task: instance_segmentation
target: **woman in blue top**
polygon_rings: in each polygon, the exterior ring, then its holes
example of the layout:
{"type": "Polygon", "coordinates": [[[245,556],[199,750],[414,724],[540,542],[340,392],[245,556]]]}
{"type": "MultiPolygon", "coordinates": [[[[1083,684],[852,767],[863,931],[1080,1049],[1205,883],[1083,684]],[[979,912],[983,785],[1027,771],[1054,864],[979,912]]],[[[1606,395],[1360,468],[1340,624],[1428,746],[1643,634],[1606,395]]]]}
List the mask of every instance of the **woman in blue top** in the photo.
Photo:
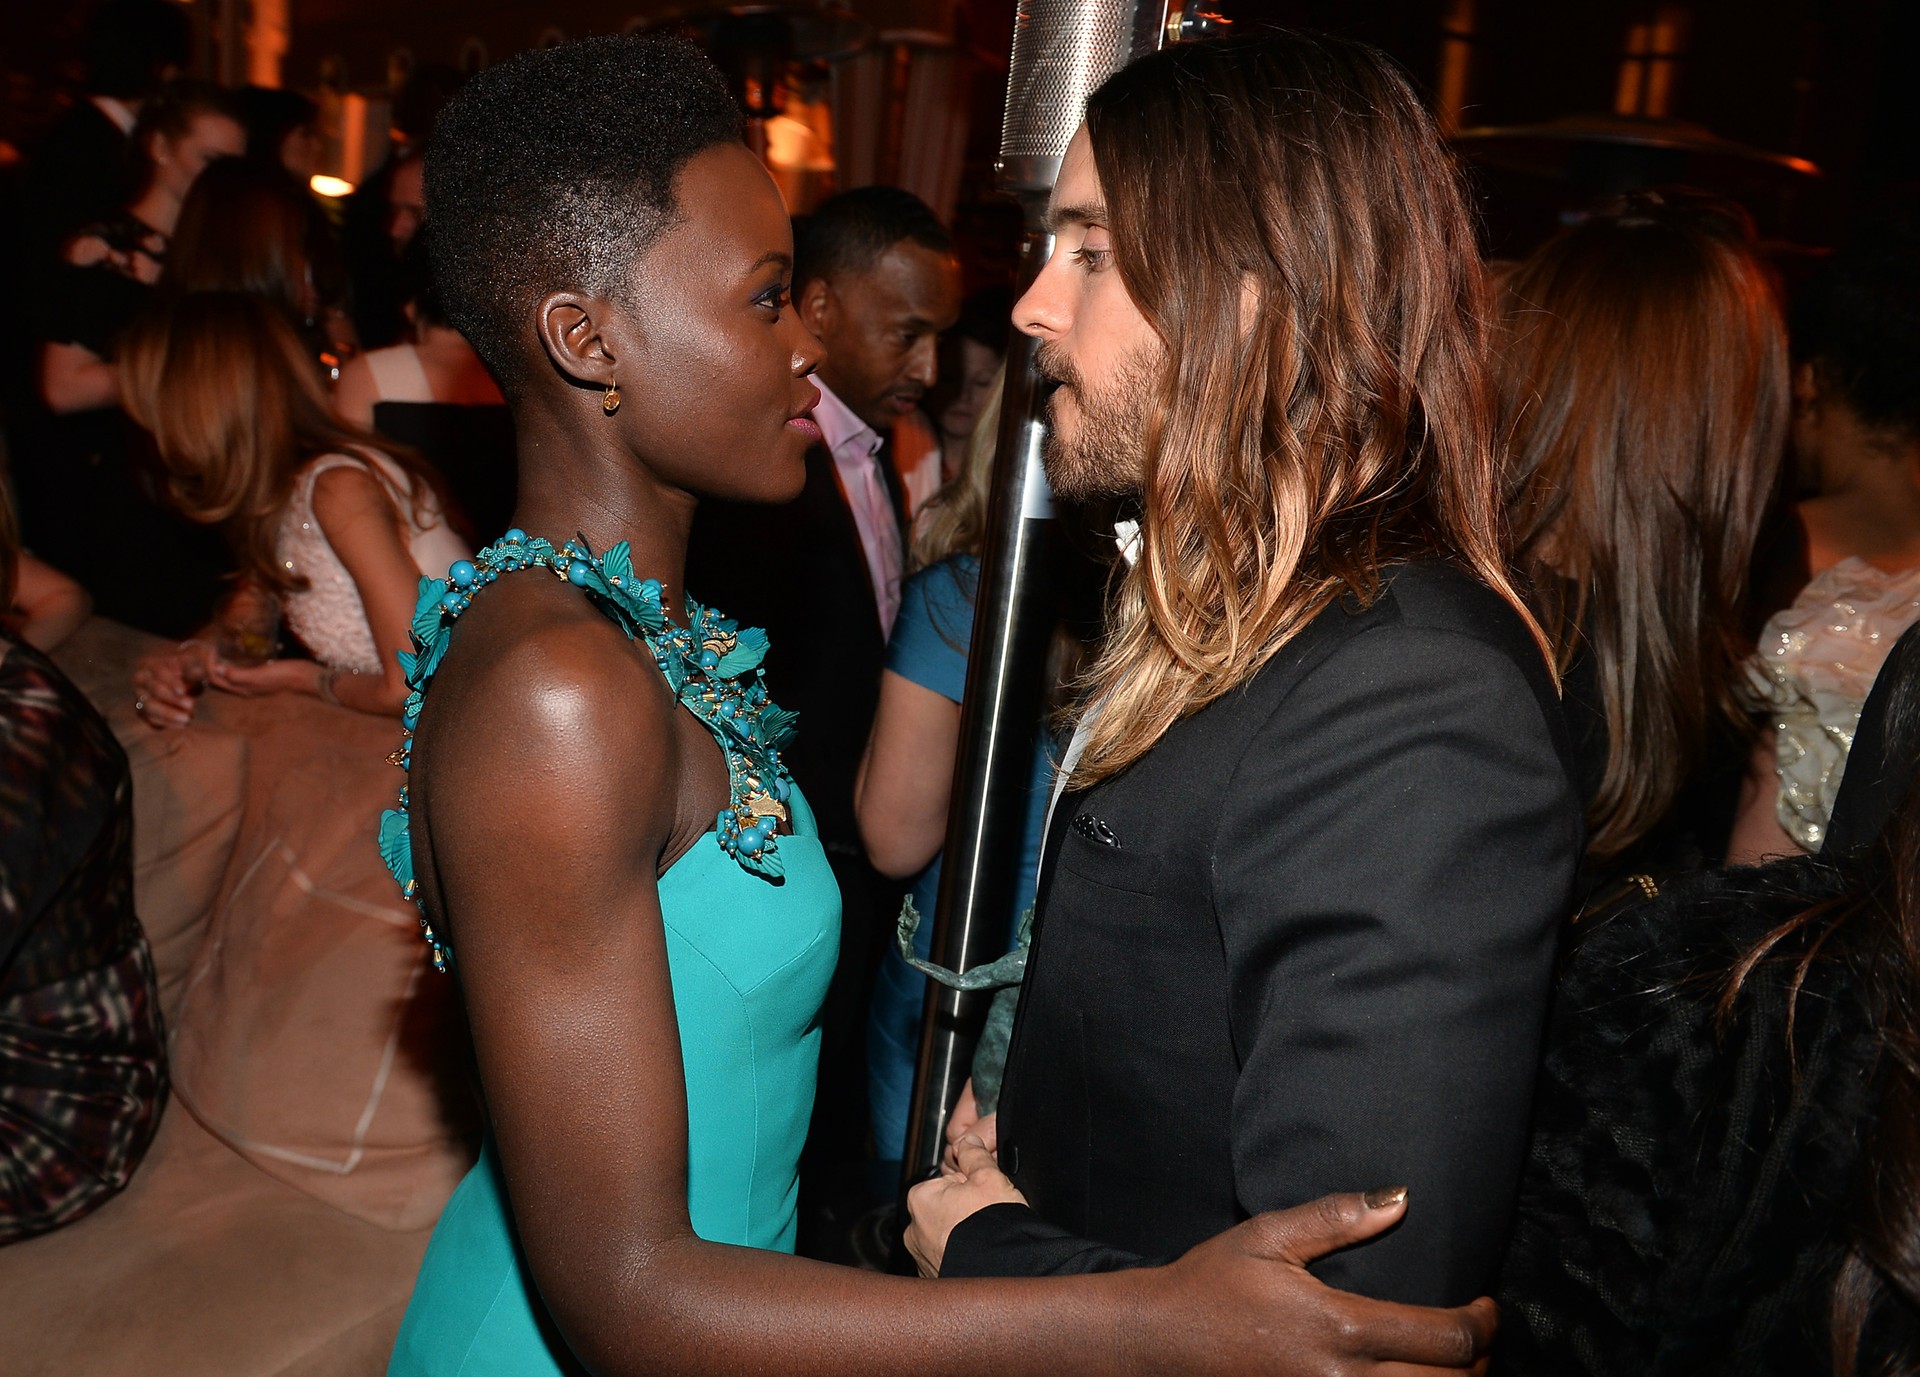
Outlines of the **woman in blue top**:
{"type": "MultiPolygon", "coordinates": [[[[910,897],[922,920],[915,934],[916,954],[928,959],[963,701],[1004,375],[996,372],[953,480],[936,495],[920,518],[912,553],[917,570],[903,586],[901,607],[889,640],[878,711],[855,787],[856,815],[869,858],[882,875],[911,879],[910,897]]],[[[882,956],[867,1025],[869,1106],[875,1158],[896,1178],[903,1153],[926,981],[890,944],[882,956]]],[[[1025,797],[1019,876],[1013,908],[1002,916],[1002,938],[1010,943],[1020,914],[1032,906],[1052,768],[1051,741],[1039,722],[1025,797]]]]}
{"type": "Polygon", "coordinates": [[[820,347],[788,307],[791,231],[774,182],[740,141],[739,113],[712,64],[677,39],[603,38],[522,54],[475,77],[441,117],[426,158],[435,269],[449,316],[494,371],[515,412],[519,473],[515,531],[424,587],[408,669],[411,760],[402,804],[382,821],[382,849],[462,986],[490,1123],[488,1148],[437,1227],[392,1359],[394,1373],[850,1373],[1360,1373],[1382,1358],[1460,1369],[1485,1347],[1490,1312],[1413,1310],[1329,1291],[1304,1272],[1305,1261],[1388,1227],[1403,1207],[1348,1195],[1249,1221],[1165,1268],[1102,1277],[934,1283],[860,1273],[783,1255],[792,1238],[794,1176],[813,1086],[813,1022],[836,948],[834,891],[808,813],[774,750],[788,728],[757,672],[765,641],[687,601],[682,585],[687,534],[699,496],[779,502],[801,491],[820,347]]]}

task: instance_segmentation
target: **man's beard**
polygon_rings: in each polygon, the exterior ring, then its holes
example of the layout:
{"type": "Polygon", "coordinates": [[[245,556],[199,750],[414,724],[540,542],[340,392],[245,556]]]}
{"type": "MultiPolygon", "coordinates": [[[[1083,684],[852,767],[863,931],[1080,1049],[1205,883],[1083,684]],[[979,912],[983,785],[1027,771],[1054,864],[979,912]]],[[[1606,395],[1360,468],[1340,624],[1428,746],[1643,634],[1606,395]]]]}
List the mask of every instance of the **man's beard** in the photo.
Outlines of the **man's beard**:
{"type": "Polygon", "coordinates": [[[1096,389],[1088,386],[1072,362],[1043,344],[1037,352],[1036,366],[1042,375],[1071,390],[1079,415],[1077,433],[1069,440],[1050,424],[1045,436],[1041,458],[1053,494],[1071,502],[1129,495],[1139,490],[1145,457],[1146,431],[1155,380],[1155,361],[1143,351],[1126,357],[1108,381],[1096,389]]]}

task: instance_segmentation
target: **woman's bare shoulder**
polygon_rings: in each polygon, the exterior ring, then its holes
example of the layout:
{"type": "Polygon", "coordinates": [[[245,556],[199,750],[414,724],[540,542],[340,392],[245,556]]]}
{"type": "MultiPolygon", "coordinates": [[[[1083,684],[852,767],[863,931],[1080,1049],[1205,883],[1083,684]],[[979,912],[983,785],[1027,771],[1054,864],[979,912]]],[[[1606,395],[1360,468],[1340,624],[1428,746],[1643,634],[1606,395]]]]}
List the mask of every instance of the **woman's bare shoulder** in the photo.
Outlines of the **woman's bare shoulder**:
{"type": "Polygon", "coordinates": [[[672,700],[652,660],[574,588],[537,570],[501,579],[461,617],[427,695],[414,752],[414,769],[441,772],[443,754],[450,772],[515,778],[563,771],[583,796],[604,785],[636,801],[659,801],[670,818],[679,767],[672,700]]]}

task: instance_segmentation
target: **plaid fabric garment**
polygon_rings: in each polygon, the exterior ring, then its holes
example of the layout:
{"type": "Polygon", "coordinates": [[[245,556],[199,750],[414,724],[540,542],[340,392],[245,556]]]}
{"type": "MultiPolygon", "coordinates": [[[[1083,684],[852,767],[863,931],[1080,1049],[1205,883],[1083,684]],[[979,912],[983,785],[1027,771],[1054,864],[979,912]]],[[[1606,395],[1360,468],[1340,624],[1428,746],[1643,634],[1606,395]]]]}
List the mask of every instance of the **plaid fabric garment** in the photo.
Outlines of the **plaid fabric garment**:
{"type": "Polygon", "coordinates": [[[0,1243],[48,1230],[82,1216],[125,1185],[152,1139],[166,1091],[163,1035],[153,967],[132,903],[130,777],[126,757],[98,712],[45,658],[29,648],[0,639],[0,928],[0,1243]]]}

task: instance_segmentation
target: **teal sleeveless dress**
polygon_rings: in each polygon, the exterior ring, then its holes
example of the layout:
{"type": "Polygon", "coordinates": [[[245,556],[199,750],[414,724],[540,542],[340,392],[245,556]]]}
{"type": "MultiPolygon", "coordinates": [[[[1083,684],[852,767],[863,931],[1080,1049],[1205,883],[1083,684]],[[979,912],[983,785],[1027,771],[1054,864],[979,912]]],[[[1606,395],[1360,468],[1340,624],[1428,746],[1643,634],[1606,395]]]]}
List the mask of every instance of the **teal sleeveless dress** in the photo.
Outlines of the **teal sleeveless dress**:
{"type": "MultiPolygon", "coordinates": [[[[820,1034],[817,1017],[837,960],[840,899],[808,804],[789,780],[782,788],[793,831],[777,838],[780,874],[757,873],[725,844],[726,827],[707,833],[658,880],[671,984],[684,1062],[688,1124],[688,1206],[693,1231],[708,1241],[791,1252],[795,1238],[798,1161],[813,1102],[820,1034]]],[[[475,1167],[456,1189],[433,1234],[388,1367],[390,1377],[537,1377],[578,1371],[535,1291],[515,1234],[494,1143],[490,1136],[475,1167]]],[[[731,753],[739,744],[719,722],[708,727],[731,753]]]]}

